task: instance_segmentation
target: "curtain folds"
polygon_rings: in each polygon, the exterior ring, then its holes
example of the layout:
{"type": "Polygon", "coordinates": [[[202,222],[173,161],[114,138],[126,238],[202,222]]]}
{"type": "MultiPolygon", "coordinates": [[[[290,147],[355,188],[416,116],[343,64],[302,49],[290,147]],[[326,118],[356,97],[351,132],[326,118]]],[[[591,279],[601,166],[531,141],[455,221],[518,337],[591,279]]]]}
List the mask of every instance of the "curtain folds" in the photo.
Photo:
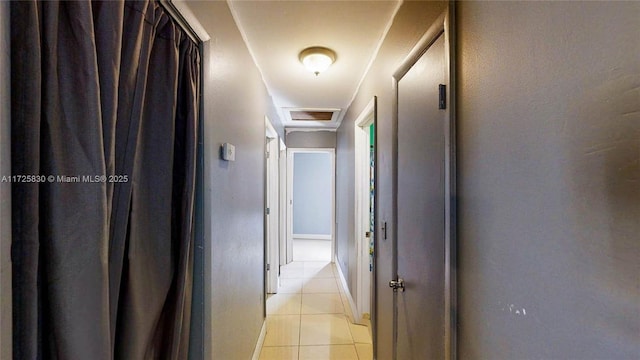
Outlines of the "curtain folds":
{"type": "Polygon", "coordinates": [[[14,175],[44,175],[40,182],[17,182],[12,185],[13,220],[14,359],[185,359],[188,349],[191,296],[196,149],[200,63],[199,49],[156,2],[20,1],[11,3],[12,109],[12,166],[14,175]]]}

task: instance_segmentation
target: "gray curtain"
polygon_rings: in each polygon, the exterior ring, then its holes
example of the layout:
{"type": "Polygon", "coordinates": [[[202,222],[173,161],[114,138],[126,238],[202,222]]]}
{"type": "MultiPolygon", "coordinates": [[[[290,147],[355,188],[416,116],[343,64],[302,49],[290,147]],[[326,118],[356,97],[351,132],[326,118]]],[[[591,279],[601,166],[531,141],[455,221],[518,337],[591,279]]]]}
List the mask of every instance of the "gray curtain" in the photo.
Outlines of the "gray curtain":
{"type": "Polygon", "coordinates": [[[200,63],[198,48],[156,2],[18,1],[11,3],[12,109],[12,167],[14,175],[45,175],[36,182],[17,182],[12,185],[13,233],[14,359],[186,359],[190,327],[195,175],[200,63]]]}

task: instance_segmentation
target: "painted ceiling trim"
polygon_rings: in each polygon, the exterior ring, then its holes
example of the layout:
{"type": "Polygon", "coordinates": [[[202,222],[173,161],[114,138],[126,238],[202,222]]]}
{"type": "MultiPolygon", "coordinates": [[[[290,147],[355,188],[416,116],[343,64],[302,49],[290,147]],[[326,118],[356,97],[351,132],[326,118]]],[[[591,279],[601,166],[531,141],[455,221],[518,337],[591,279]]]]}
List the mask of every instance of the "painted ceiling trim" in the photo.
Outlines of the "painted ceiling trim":
{"type": "MultiPolygon", "coordinates": [[[[338,128],[348,109],[353,102],[371,68],[401,6],[402,1],[393,0],[382,2],[372,2],[378,5],[369,12],[363,12],[361,2],[345,2],[347,10],[342,16],[347,20],[335,18],[329,13],[333,24],[338,24],[335,29],[348,28],[350,12],[354,14],[352,27],[363,24],[372,24],[363,34],[380,34],[372,36],[352,34],[351,40],[342,39],[334,33],[327,37],[326,43],[318,43],[312,39],[322,38],[317,23],[308,31],[297,31],[291,46],[282,40],[283,29],[279,22],[269,24],[269,20],[265,20],[265,33],[261,33],[256,24],[262,24],[261,15],[266,19],[290,19],[300,15],[309,15],[308,5],[326,16],[331,4],[323,1],[291,2],[293,9],[289,12],[285,2],[274,2],[274,8],[264,5],[270,2],[256,2],[257,9],[249,7],[249,2],[226,0],[230,11],[236,25],[267,90],[274,101],[278,112],[285,127],[318,127],[322,129],[338,128]],[[318,45],[332,47],[335,43],[338,59],[345,51],[348,60],[339,67],[333,77],[321,78],[325,73],[320,74],[311,95],[304,92],[299,86],[309,85],[310,78],[304,77],[305,71],[301,63],[299,69],[290,58],[294,48],[302,45],[313,46],[318,45]],[[302,121],[291,121],[290,109],[297,107],[304,109],[312,108],[321,111],[335,111],[331,121],[306,121],[301,125],[302,121]],[[264,45],[272,41],[277,45],[272,58],[264,45]],[[346,76],[344,72],[355,75],[340,83],[341,76],[346,76]],[[355,47],[348,46],[349,42],[360,40],[355,47]],[[296,86],[290,82],[296,79],[301,79],[296,86]],[[368,15],[373,17],[371,23],[366,19],[368,15]],[[250,37],[253,39],[255,48],[251,46],[250,37]],[[376,24],[374,20],[383,20],[376,24]],[[276,61],[283,61],[282,66],[276,61]],[[287,77],[290,69],[291,77],[287,77]],[[260,63],[259,58],[266,63],[260,63]]],[[[305,22],[301,19],[297,27],[305,22]]]]}
{"type": "MultiPolygon", "coordinates": [[[[388,22],[382,35],[374,51],[362,77],[359,82],[354,93],[353,94],[345,111],[350,108],[357,95],[358,94],[363,83],[370,71],[388,34],[392,26],[396,16],[402,5],[405,0],[399,0],[397,3],[392,15],[388,22]]],[[[338,126],[339,127],[343,117],[341,117],[338,126]]]]}

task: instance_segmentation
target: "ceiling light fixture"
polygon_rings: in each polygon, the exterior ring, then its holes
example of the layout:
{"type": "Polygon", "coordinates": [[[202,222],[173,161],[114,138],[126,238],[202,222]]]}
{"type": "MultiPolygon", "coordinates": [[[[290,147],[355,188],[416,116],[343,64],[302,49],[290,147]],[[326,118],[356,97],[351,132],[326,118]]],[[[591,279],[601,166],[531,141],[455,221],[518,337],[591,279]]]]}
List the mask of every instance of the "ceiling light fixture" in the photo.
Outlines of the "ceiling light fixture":
{"type": "Polygon", "coordinates": [[[300,60],[308,70],[312,72],[317,76],[322,72],[326,70],[335,62],[336,58],[336,54],[333,50],[323,47],[310,47],[301,51],[299,55],[300,60]]]}

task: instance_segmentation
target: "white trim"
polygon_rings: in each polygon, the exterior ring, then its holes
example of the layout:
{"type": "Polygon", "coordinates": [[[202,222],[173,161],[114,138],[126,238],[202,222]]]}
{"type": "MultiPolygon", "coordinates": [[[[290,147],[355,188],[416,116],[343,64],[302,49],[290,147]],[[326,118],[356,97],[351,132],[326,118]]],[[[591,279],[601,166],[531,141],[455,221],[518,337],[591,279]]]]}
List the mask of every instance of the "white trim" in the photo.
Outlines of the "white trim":
{"type": "MultiPolygon", "coordinates": [[[[396,7],[393,12],[378,43],[364,72],[352,96],[346,109],[349,109],[353,103],[357,95],[360,91],[362,85],[375,61],[382,46],[392,26],[396,16],[400,9],[404,1],[405,0],[399,0],[396,5],[396,7]]],[[[338,119],[338,127],[341,125],[342,119],[338,119]]]]}
{"type": "Polygon", "coordinates": [[[370,229],[370,212],[369,208],[370,192],[370,135],[366,129],[374,123],[375,99],[374,97],[360,114],[354,122],[354,154],[355,158],[354,195],[354,214],[355,218],[354,225],[354,238],[356,253],[356,287],[355,291],[357,303],[357,307],[354,311],[357,319],[362,319],[363,315],[367,313],[371,314],[371,301],[372,275],[369,269],[369,245],[365,233],[370,229]]]}
{"type": "Polygon", "coordinates": [[[293,234],[292,236],[294,240],[331,240],[331,234],[293,234]]]}
{"type": "Polygon", "coordinates": [[[359,321],[355,321],[355,316],[353,312],[356,308],[355,302],[351,294],[350,290],[343,272],[340,265],[337,261],[335,264],[337,269],[340,281],[344,290],[345,296],[350,304],[348,304],[352,311],[347,311],[347,314],[351,323],[361,323],[361,318],[359,321]]]}
{"type": "Polygon", "coordinates": [[[285,128],[285,134],[288,134],[294,132],[320,132],[322,131],[337,132],[337,128],[328,128],[330,127],[324,128],[313,128],[293,127],[289,127],[285,128]]]}
{"type": "Polygon", "coordinates": [[[276,139],[278,136],[277,132],[272,124],[270,120],[267,116],[265,116],[266,136],[267,137],[271,139],[276,139]]]}
{"type": "Polygon", "coordinates": [[[280,243],[279,238],[280,215],[279,206],[280,197],[279,194],[279,170],[280,142],[276,132],[268,117],[265,115],[265,133],[268,140],[265,151],[269,155],[266,159],[265,213],[266,241],[265,253],[269,270],[265,270],[267,279],[266,292],[272,294],[277,293],[279,281],[280,251],[279,248],[280,243]],[[269,208],[269,214],[266,213],[266,208],[269,208]]]}
{"type": "MultiPolygon", "coordinates": [[[[254,64],[258,70],[261,76],[262,82],[265,86],[271,98],[273,98],[273,94],[268,82],[267,82],[262,69],[257,61],[256,57],[252,49],[249,45],[249,41],[244,28],[239,20],[240,17],[237,12],[233,5],[235,1],[233,0],[226,0],[229,9],[235,24],[239,31],[243,40],[245,46],[251,57],[254,64]]],[[[282,112],[281,109],[278,109],[279,112],[282,112]]],[[[280,113],[280,117],[282,118],[282,113],[280,113]]]]}
{"type": "Polygon", "coordinates": [[[335,197],[336,185],[335,181],[336,177],[336,172],[335,165],[336,161],[335,150],[334,148],[287,148],[287,234],[287,246],[288,250],[291,249],[291,255],[293,252],[293,213],[292,208],[293,186],[294,160],[293,154],[298,153],[329,153],[331,158],[332,183],[331,191],[332,195],[331,218],[331,262],[335,262],[335,254],[336,246],[335,242],[336,224],[336,199],[335,197]]]}
{"type": "Polygon", "coordinates": [[[287,192],[287,167],[286,146],[281,137],[280,141],[279,164],[279,235],[280,257],[280,266],[285,265],[292,261],[292,252],[290,255],[287,248],[287,218],[286,214],[287,192]]]}
{"type": "Polygon", "coordinates": [[[259,337],[255,348],[252,356],[252,360],[259,360],[261,352],[264,342],[266,335],[266,329],[267,325],[266,324],[266,320],[264,320],[261,329],[259,337]]]}
{"type": "Polygon", "coordinates": [[[286,236],[287,258],[287,262],[293,261],[293,233],[292,228],[293,214],[292,207],[293,185],[293,174],[294,168],[293,155],[290,148],[287,148],[286,152],[287,164],[287,168],[286,173],[287,173],[286,196],[285,202],[286,206],[286,236]]]}
{"type": "Polygon", "coordinates": [[[354,122],[356,126],[363,127],[368,126],[373,124],[374,118],[373,120],[375,103],[375,98],[372,98],[365,108],[362,110],[358,117],[354,122]]]}

